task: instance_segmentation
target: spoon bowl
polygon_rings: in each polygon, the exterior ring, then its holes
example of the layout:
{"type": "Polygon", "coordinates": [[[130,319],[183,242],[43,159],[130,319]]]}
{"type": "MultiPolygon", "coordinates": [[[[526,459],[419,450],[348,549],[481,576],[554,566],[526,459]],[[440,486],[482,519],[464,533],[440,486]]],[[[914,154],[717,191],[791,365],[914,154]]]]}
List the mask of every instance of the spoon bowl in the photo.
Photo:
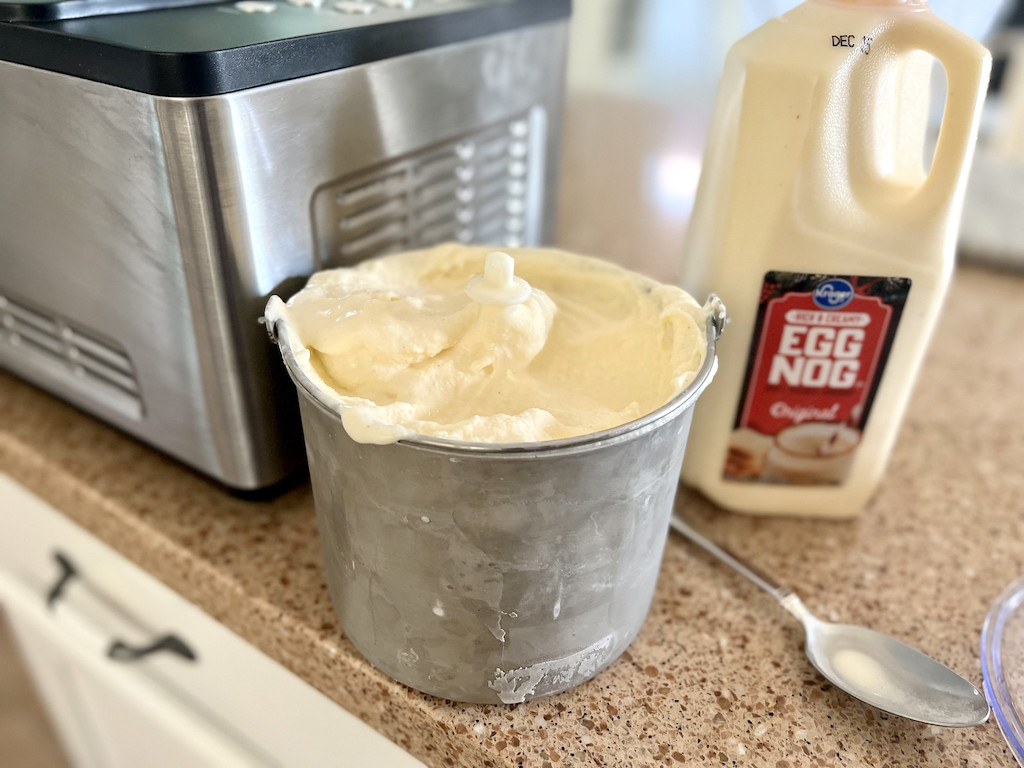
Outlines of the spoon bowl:
{"type": "Polygon", "coordinates": [[[813,666],[834,685],[857,699],[886,712],[937,726],[962,727],[982,724],[989,718],[989,705],[977,688],[954,671],[922,652],[892,637],[864,627],[821,621],[808,612],[803,622],[806,633],[806,653],[813,666]]]}
{"type": "Polygon", "coordinates": [[[673,516],[671,523],[673,529],[743,575],[773,597],[804,625],[806,635],[805,651],[813,666],[831,683],[852,696],[885,712],[932,725],[954,727],[967,727],[984,723],[990,715],[990,708],[983,694],[971,683],[941,663],[918,650],[888,635],[863,627],[822,621],[811,613],[796,594],[727,550],[707,539],[677,516],[673,516]]]}

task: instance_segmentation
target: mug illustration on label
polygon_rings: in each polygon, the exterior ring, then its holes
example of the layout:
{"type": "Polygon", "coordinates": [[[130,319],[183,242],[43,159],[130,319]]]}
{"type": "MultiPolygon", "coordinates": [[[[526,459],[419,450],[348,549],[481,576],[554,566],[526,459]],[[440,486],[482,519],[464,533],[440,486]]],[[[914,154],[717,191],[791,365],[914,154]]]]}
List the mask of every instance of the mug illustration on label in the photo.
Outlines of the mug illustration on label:
{"type": "Polygon", "coordinates": [[[911,285],[909,278],[824,275],[772,271],[765,274],[744,384],[725,462],[724,477],[729,480],[783,484],[823,485],[844,483],[859,445],[911,285]]]}

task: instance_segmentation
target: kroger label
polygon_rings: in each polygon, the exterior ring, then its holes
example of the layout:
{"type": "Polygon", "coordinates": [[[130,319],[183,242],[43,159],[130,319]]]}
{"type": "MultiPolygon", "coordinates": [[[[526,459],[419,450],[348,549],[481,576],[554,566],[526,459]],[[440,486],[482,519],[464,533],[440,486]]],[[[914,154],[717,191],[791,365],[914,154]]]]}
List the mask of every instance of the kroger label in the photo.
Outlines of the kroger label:
{"type": "Polygon", "coordinates": [[[844,308],[854,299],[854,288],[846,279],[832,279],[823,282],[816,286],[812,293],[813,302],[819,307],[829,310],[844,308]]]}
{"type": "Polygon", "coordinates": [[[839,483],[858,446],[910,286],[908,279],[769,272],[765,277],[755,332],[748,360],[746,379],[737,415],[725,476],[746,481],[822,483],[839,483]],[[793,474],[773,470],[772,451],[778,453],[790,466],[799,462],[803,472],[797,480],[793,474]],[[827,463],[816,460],[826,456],[829,469],[816,474],[806,468],[827,463]],[[801,463],[793,458],[803,450],[810,459],[801,463]]]}

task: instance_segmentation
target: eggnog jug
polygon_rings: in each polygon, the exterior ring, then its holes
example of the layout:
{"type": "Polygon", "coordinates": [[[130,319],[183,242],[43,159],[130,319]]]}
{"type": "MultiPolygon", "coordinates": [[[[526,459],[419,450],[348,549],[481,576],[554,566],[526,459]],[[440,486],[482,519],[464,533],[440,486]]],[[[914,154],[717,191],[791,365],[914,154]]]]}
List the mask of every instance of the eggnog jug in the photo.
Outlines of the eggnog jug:
{"type": "Polygon", "coordinates": [[[682,286],[697,296],[715,290],[725,302],[732,323],[720,343],[718,379],[697,406],[682,478],[728,509],[755,513],[845,517],[861,509],[881,478],[952,272],[959,217],[990,67],[988,50],[940,20],[923,0],[809,0],[734,44],[727,58],[687,241],[682,286]],[[945,108],[930,170],[924,154],[933,56],[944,67],[947,83],[945,108]]]}

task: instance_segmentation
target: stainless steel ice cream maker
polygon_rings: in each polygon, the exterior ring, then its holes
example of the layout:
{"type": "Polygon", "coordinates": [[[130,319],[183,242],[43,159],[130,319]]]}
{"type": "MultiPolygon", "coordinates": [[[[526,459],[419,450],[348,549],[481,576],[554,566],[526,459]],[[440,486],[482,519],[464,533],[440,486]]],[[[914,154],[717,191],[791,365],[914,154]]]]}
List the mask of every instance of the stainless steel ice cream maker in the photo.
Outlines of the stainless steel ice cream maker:
{"type": "Polygon", "coordinates": [[[516,444],[466,443],[418,436],[385,445],[355,443],[345,431],[340,416],[303,371],[286,323],[273,328],[288,371],[297,388],[330,595],[344,633],[370,662],[398,681],[429,694],[457,701],[510,704],[564,691],[593,677],[617,658],[636,636],[647,614],[657,580],[694,403],[713,377],[716,366],[715,345],[725,320],[722,304],[713,296],[708,307],[706,357],[693,382],[661,408],[637,420],[606,431],[563,440],[516,444]]]}
{"type": "Polygon", "coordinates": [[[451,241],[530,246],[551,240],[570,0],[425,0],[414,3],[219,2],[200,0],[0,0],[0,365],[236,489],[263,489],[302,468],[301,437],[290,386],[256,322],[268,297],[319,269],[345,265],[382,253],[451,241]]]}

